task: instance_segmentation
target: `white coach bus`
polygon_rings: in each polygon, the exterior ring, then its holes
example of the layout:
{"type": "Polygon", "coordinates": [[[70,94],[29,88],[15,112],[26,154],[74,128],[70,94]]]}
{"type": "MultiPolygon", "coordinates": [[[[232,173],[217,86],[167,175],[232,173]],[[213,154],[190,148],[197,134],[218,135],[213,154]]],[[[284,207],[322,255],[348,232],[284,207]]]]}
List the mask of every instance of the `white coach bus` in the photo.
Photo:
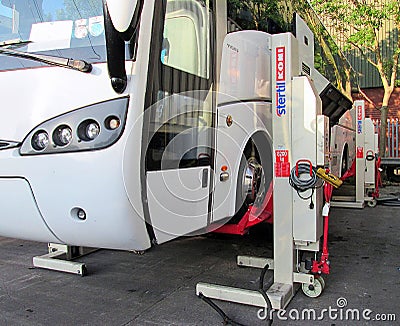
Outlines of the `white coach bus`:
{"type": "MultiPolygon", "coordinates": [[[[0,130],[0,235],[37,241],[106,248],[145,250],[155,243],[162,243],[182,235],[208,231],[234,218],[240,218],[253,205],[261,211],[270,197],[266,195],[272,179],[271,122],[272,103],[270,53],[265,38],[256,39],[243,53],[233,35],[231,43],[223,38],[228,34],[227,2],[218,0],[0,0],[0,83],[1,87],[0,130]]],[[[314,62],[302,60],[303,72],[314,78],[328,116],[337,118],[351,106],[351,101],[314,69],[314,62]]],[[[291,30],[298,37],[300,31],[291,30]]]]}

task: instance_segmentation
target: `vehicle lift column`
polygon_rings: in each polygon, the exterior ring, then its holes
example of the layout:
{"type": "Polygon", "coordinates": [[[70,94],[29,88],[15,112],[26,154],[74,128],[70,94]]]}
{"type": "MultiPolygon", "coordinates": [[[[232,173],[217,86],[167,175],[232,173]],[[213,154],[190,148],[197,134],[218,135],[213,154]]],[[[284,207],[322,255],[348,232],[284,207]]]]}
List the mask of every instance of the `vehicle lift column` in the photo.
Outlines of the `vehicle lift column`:
{"type": "MultiPolygon", "coordinates": [[[[314,167],[327,163],[329,140],[328,130],[329,126],[328,118],[321,115],[322,107],[321,101],[309,78],[305,76],[295,77],[300,75],[300,66],[298,50],[298,42],[291,33],[272,35],[272,79],[273,101],[272,107],[273,127],[274,174],[273,178],[274,244],[274,259],[239,256],[237,262],[239,266],[263,268],[268,264],[270,269],[274,269],[274,282],[266,292],[273,309],[284,309],[293,297],[300,284],[313,288],[317,279],[302,267],[300,253],[304,251],[309,251],[313,257],[321,249],[319,240],[322,234],[322,209],[323,199],[322,188],[314,189],[310,199],[306,200],[301,199],[289,183],[291,168],[295,168],[299,160],[307,159],[314,167]],[[313,204],[310,206],[311,197],[313,204]]],[[[205,297],[266,308],[267,304],[262,294],[257,291],[204,283],[197,283],[196,293],[205,297]]],[[[323,288],[325,284],[321,280],[319,288],[323,288]]]]}
{"type": "Polygon", "coordinates": [[[366,194],[370,188],[375,189],[377,185],[375,183],[375,155],[377,152],[376,146],[377,147],[375,134],[372,119],[365,119],[365,104],[364,100],[358,100],[354,102],[354,108],[356,115],[356,128],[355,133],[356,141],[355,148],[356,152],[355,165],[355,196],[334,196],[331,205],[332,207],[353,208],[363,209],[366,201],[369,207],[375,207],[377,203],[376,199],[366,194]]]}

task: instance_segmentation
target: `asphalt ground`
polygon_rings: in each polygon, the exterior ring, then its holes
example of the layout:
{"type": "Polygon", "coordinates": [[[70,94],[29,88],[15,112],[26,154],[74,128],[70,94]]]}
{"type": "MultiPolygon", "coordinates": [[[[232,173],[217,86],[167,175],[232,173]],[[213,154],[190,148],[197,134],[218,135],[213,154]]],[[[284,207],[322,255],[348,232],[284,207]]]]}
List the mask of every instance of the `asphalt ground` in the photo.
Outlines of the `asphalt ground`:
{"type": "MultiPolygon", "coordinates": [[[[154,248],[141,255],[122,251],[100,250],[79,259],[87,264],[88,274],[84,277],[41,269],[32,268],[32,257],[46,253],[47,244],[4,238],[0,238],[0,325],[223,325],[222,319],[217,312],[195,295],[195,287],[198,282],[206,282],[257,290],[261,270],[236,267],[236,255],[252,255],[262,257],[272,257],[272,241],[269,226],[263,225],[254,229],[245,237],[227,236],[203,236],[179,239],[154,248]]],[[[400,207],[378,206],[374,208],[367,207],[362,210],[333,208],[330,217],[329,246],[331,265],[331,274],[325,278],[326,286],[321,296],[314,299],[307,297],[299,290],[287,308],[278,316],[275,312],[273,325],[400,325],[400,207]]],[[[225,302],[215,301],[228,316],[244,325],[266,325],[266,321],[257,316],[258,308],[225,302]]],[[[400,188],[396,186],[386,190],[386,193],[397,193],[400,188]]],[[[267,272],[266,283],[273,273],[267,272]]]]}

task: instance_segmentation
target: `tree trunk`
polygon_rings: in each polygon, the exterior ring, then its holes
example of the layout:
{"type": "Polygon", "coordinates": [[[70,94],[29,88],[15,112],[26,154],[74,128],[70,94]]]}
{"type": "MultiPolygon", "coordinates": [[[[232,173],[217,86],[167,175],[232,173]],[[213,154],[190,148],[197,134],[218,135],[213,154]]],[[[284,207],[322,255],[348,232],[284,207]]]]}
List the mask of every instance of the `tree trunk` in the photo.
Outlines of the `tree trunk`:
{"type": "Polygon", "coordinates": [[[388,110],[388,106],[382,106],[380,110],[381,112],[380,117],[381,121],[379,145],[379,156],[381,157],[385,157],[387,134],[386,136],[387,130],[387,122],[388,110]]]}

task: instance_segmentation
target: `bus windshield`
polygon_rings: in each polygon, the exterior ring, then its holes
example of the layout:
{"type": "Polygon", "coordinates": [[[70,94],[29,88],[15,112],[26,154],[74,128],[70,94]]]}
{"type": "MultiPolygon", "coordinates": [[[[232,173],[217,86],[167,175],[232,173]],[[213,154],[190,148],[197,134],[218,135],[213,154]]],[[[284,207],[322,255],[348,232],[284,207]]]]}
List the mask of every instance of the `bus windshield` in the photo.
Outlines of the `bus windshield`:
{"type": "MultiPolygon", "coordinates": [[[[30,53],[37,53],[84,60],[90,62],[106,62],[104,23],[102,5],[102,0],[0,0],[0,42],[11,43],[10,48],[30,53]],[[30,41],[25,43],[20,41],[30,41]]],[[[41,66],[42,64],[31,60],[3,55],[0,55],[0,70],[11,70],[41,66]]]]}

